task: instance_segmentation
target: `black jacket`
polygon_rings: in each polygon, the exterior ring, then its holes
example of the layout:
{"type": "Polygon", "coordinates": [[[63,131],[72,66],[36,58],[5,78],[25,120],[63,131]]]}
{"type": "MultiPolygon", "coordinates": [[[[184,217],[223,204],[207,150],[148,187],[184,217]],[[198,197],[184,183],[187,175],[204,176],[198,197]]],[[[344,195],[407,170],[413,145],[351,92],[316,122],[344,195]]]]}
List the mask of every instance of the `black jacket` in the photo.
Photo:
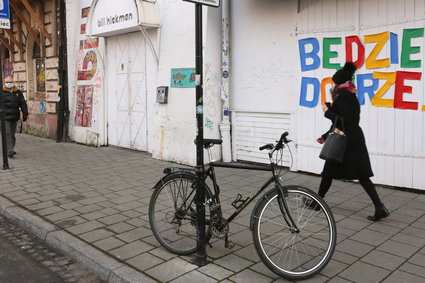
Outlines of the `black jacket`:
{"type": "MultiPolygon", "coordinates": [[[[322,175],[327,177],[341,179],[362,179],[371,177],[373,174],[363,132],[359,125],[360,117],[360,106],[356,96],[354,93],[346,92],[342,92],[333,104],[325,113],[325,117],[331,120],[333,123],[338,115],[343,118],[345,129],[345,133],[347,137],[347,147],[342,164],[326,162],[323,170],[322,175]]],[[[342,130],[342,124],[340,118],[336,127],[342,130]]],[[[329,131],[322,136],[326,140],[329,131]]]]}
{"type": "Polygon", "coordinates": [[[15,85],[12,89],[8,89],[3,86],[4,103],[5,113],[5,121],[18,121],[20,118],[20,110],[23,114],[23,120],[26,121],[28,116],[28,110],[26,102],[22,93],[15,85]]]}

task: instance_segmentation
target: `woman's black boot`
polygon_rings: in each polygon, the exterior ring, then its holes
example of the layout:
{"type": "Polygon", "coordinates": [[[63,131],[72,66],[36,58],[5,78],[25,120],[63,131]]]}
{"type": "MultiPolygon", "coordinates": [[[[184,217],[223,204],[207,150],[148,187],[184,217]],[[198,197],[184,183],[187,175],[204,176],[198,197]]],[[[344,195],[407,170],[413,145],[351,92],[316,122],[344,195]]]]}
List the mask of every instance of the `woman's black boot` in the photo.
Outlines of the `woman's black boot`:
{"type": "Polygon", "coordinates": [[[368,216],[367,219],[375,222],[380,220],[381,218],[385,218],[389,216],[390,214],[391,213],[387,210],[383,204],[375,209],[375,214],[372,216],[368,216]]]}

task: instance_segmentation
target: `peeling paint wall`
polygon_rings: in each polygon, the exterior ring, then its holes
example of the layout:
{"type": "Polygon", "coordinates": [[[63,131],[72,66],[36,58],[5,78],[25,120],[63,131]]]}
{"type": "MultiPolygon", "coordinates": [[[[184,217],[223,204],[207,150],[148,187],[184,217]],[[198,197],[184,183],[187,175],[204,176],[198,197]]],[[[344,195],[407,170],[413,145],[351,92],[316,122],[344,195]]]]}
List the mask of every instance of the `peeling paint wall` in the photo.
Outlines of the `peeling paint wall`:
{"type": "Polygon", "coordinates": [[[69,121],[69,136],[74,141],[95,146],[107,145],[106,129],[104,89],[105,75],[104,60],[105,54],[105,42],[104,38],[89,37],[86,33],[88,16],[93,0],[82,0],[80,1],[67,1],[67,25],[68,47],[68,55],[69,101],[70,114],[69,121]]]}

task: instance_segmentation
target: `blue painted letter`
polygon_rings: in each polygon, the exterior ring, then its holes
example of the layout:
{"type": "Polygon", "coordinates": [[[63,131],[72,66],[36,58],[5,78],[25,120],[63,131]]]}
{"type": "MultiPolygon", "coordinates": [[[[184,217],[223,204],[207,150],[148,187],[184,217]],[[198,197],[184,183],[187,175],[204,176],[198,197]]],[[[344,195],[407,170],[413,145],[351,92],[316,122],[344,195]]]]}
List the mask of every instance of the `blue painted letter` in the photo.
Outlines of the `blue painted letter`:
{"type": "Polygon", "coordinates": [[[319,56],[318,55],[319,49],[320,49],[319,45],[319,41],[315,38],[305,38],[307,39],[302,39],[298,41],[300,55],[301,69],[302,72],[312,70],[319,68],[321,61],[319,56]],[[306,45],[310,45],[308,44],[312,45],[312,51],[308,53],[306,51],[306,45]],[[308,57],[312,59],[312,63],[308,65],[307,61],[308,57]]]}
{"type": "Polygon", "coordinates": [[[379,86],[379,80],[377,79],[373,79],[373,74],[371,73],[368,73],[364,74],[358,74],[357,77],[358,96],[358,100],[361,105],[365,104],[365,94],[369,94],[368,95],[371,101],[375,94],[375,92],[379,86]],[[367,80],[372,81],[372,85],[369,86],[365,86],[365,81],[367,80]]]}
{"type": "Polygon", "coordinates": [[[319,100],[320,84],[319,80],[316,78],[306,77],[302,77],[301,85],[300,102],[300,106],[303,106],[313,108],[317,106],[319,100]],[[311,85],[313,88],[313,99],[310,101],[307,100],[307,97],[308,85],[311,85]]]}

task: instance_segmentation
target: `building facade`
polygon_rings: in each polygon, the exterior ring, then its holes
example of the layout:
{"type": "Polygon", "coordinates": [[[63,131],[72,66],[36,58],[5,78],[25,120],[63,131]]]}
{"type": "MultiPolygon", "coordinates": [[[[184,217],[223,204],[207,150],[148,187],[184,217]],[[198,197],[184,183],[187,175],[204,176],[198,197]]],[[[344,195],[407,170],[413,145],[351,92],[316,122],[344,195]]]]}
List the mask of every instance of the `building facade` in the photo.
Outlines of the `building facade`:
{"type": "MultiPolygon", "coordinates": [[[[361,125],[365,134],[377,183],[412,188],[425,189],[425,179],[420,170],[425,164],[425,103],[423,79],[425,0],[350,1],[346,0],[231,0],[222,0],[222,8],[203,7],[204,79],[204,128],[206,137],[219,138],[225,133],[225,122],[230,121],[231,136],[229,148],[231,161],[267,162],[267,156],[257,149],[260,145],[274,141],[286,129],[294,141],[292,147],[293,161],[288,154],[284,157],[286,166],[292,164],[292,170],[320,173],[324,162],[318,158],[321,146],[314,141],[329,128],[330,122],[322,116],[321,102],[330,101],[331,75],[347,61],[354,61],[359,67],[354,80],[358,87],[358,97],[361,104],[361,125]]],[[[111,145],[150,152],[155,158],[193,165],[196,161],[194,141],[196,134],[194,73],[195,61],[195,33],[194,4],[179,0],[133,0],[119,1],[99,0],[67,1],[68,50],[75,50],[68,53],[69,76],[70,125],[69,134],[74,141],[98,146],[111,145]],[[160,85],[168,88],[168,102],[157,99],[157,89],[160,85]]],[[[216,149],[215,158],[221,158],[221,149],[216,149]]],[[[223,157],[227,154],[228,149],[223,148],[223,157]]]]}
{"type": "Polygon", "coordinates": [[[21,126],[24,133],[45,137],[55,137],[57,132],[57,122],[58,118],[57,109],[57,104],[59,100],[59,46],[61,41],[59,29],[60,24],[58,20],[60,1],[56,0],[39,1],[31,0],[16,1],[10,0],[10,15],[11,29],[3,29],[0,37],[1,43],[1,52],[4,76],[13,76],[18,87],[22,90],[27,101],[29,112],[28,121],[21,126]]]}

